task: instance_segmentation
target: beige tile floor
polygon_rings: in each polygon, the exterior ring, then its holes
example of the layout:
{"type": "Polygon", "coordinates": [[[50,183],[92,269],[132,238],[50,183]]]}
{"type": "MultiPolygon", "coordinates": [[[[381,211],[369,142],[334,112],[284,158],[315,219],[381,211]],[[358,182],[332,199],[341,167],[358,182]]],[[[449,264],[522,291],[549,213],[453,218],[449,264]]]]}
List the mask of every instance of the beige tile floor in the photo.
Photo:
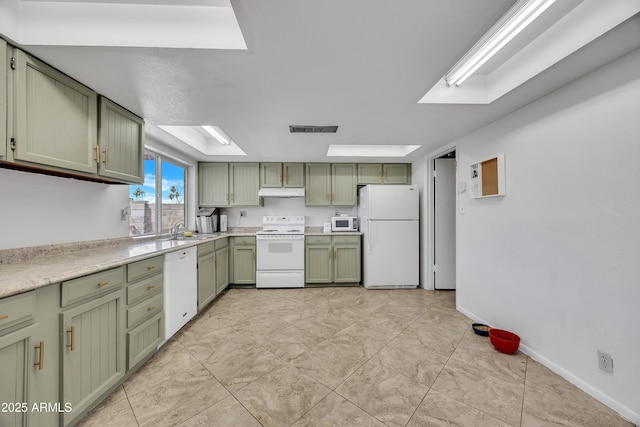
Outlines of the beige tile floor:
{"type": "Polygon", "coordinates": [[[415,290],[367,290],[363,288],[307,288],[303,289],[230,289],[185,327],[137,372],[80,422],[82,426],[359,426],[592,426],[596,427],[633,426],[620,416],[522,353],[507,355],[495,351],[487,338],[475,335],[470,327],[471,321],[455,310],[455,292],[415,290]]]}

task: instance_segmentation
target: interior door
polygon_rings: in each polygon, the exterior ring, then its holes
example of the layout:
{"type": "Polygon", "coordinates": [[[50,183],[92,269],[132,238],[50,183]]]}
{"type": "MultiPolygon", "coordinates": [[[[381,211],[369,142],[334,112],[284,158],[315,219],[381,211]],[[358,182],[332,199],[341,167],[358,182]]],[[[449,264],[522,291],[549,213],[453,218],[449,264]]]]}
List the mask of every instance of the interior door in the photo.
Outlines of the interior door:
{"type": "Polygon", "coordinates": [[[435,237],[434,264],[434,289],[456,289],[455,264],[455,251],[456,183],[456,159],[443,158],[435,159],[434,194],[434,231],[435,237]]]}

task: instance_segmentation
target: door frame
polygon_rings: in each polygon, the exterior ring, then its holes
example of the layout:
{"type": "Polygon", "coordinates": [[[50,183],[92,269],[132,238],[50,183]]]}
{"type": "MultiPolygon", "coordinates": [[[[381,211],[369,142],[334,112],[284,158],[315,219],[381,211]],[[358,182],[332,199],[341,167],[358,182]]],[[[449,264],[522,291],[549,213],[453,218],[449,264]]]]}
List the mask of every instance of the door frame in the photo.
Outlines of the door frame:
{"type": "MultiPolygon", "coordinates": [[[[425,189],[425,202],[426,206],[425,225],[426,236],[425,255],[423,259],[426,273],[423,277],[423,288],[431,290],[435,290],[434,270],[435,270],[434,258],[435,250],[435,226],[434,221],[435,209],[433,181],[434,178],[435,164],[434,160],[456,150],[456,161],[458,158],[457,147],[454,145],[445,147],[435,153],[428,156],[426,160],[426,170],[424,187],[425,189]]],[[[456,228],[455,236],[456,244],[456,260],[457,262],[458,234],[458,223],[457,218],[458,208],[457,185],[456,188],[456,204],[455,202],[456,228]]],[[[456,183],[460,183],[459,176],[459,168],[456,167],[456,183]]],[[[456,276],[458,276],[457,267],[456,261],[456,276]]]]}

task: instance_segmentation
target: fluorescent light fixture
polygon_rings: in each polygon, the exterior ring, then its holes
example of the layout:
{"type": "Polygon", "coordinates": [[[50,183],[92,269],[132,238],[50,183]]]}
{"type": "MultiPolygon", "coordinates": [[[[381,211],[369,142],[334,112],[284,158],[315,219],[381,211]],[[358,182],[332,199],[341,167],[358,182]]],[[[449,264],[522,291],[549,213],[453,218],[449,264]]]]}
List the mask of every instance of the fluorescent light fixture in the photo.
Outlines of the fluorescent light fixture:
{"type": "Polygon", "coordinates": [[[331,144],[327,152],[327,156],[336,157],[404,157],[417,149],[421,147],[421,145],[345,145],[331,144]]]}
{"type": "Polygon", "coordinates": [[[518,34],[557,0],[520,0],[489,30],[483,38],[479,40],[465,56],[446,74],[445,79],[448,86],[458,86],[476,71],[518,34]]]}
{"type": "MultiPolygon", "coordinates": [[[[163,133],[158,134],[151,130],[158,128],[167,133],[176,139],[206,155],[227,156],[242,156],[247,155],[240,147],[227,137],[228,144],[215,143],[213,138],[209,137],[209,133],[204,130],[204,126],[196,125],[192,126],[188,125],[157,125],[155,126],[149,126],[150,134],[156,136],[159,140],[169,144],[176,143],[166,139],[167,135],[163,133]]],[[[222,132],[221,136],[227,136],[222,132]]]]}
{"type": "Polygon", "coordinates": [[[221,128],[217,126],[213,126],[203,125],[202,128],[209,134],[214,138],[224,145],[229,145],[231,141],[231,139],[223,132],[221,128]]]}

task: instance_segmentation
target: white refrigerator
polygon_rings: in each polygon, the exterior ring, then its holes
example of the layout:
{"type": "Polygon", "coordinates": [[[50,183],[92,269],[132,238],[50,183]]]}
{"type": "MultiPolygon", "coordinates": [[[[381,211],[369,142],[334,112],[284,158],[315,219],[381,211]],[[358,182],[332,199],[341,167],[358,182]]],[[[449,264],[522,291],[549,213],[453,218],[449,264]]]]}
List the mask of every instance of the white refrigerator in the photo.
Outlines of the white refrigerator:
{"type": "Polygon", "coordinates": [[[419,198],[417,186],[413,185],[368,185],[360,188],[358,195],[358,213],[360,230],[363,234],[363,284],[366,289],[385,289],[416,288],[419,284],[419,198]]]}

